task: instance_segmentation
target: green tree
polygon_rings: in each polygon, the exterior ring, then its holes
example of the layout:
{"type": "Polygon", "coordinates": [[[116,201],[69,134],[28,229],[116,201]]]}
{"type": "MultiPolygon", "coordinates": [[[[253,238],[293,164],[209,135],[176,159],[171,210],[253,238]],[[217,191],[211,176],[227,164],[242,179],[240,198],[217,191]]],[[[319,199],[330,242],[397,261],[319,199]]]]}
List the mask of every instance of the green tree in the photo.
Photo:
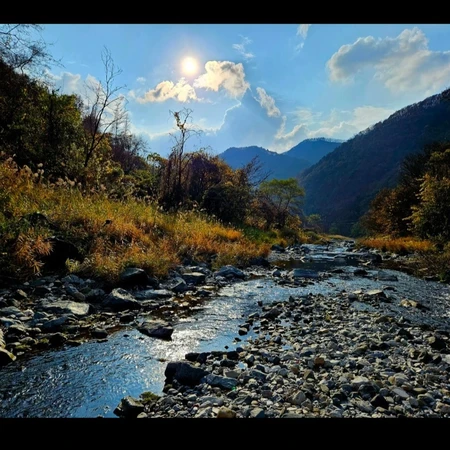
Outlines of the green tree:
{"type": "Polygon", "coordinates": [[[284,227],[289,217],[300,214],[301,210],[301,206],[305,192],[303,188],[299,186],[298,181],[294,178],[284,180],[278,179],[273,179],[269,181],[265,181],[261,183],[258,191],[259,209],[266,221],[268,229],[273,225],[279,228],[284,227]]]}

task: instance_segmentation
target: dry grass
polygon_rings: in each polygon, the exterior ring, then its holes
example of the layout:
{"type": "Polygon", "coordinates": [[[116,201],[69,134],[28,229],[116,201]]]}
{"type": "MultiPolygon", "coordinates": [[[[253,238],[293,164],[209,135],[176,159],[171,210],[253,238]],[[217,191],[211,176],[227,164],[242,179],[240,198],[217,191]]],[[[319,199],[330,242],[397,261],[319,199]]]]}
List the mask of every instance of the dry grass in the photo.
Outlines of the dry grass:
{"type": "Polygon", "coordinates": [[[183,258],[189,257],[199,261],[207,261],[215,254],[215,266],[227,263],[234,264],[244,264],[253,256],[266,256],[269,251],[268,243],[258,243],[245,236],[243,232],[192,212],[173,214],[163,213],[154,205],[134,200],[123,202],[108,199],[104,193],[95,193],[85,196],[73,182],[67,180],[51,185],[41,181],[42,173],[34,174],[28,169],[19,170],[11,160],[0,162],[0,249],[5,263],[10,272],[23,276],[39,272],[42,265],[40,260],[50,249],[44,245],[44,239],[55,234],[55,230],[46,224],[34,224],[22,219],[31,213],[38,212],[46,216],[56,228],[56,233],[72,242],[81,250],[85,257],[82,263],[68,261],[68,267],[71,271],[104,278],[112,281],[116,280],[121,270],[128,266],[142,267],[155,276],[165,276],[170,268],[181,262],[183,258]]]}
{"type": "Polygon", "coordinates": [[[394,238],[384,237],[375,237],[373,238],[367,238],[358,240],[359,244],[367,247],[379,249],[385,252],[387,251],[399,254],[416,253],[429,253],[435,251],[435,248],[432,242],[425,240],[421,240],[411,237],[394,238]]]}

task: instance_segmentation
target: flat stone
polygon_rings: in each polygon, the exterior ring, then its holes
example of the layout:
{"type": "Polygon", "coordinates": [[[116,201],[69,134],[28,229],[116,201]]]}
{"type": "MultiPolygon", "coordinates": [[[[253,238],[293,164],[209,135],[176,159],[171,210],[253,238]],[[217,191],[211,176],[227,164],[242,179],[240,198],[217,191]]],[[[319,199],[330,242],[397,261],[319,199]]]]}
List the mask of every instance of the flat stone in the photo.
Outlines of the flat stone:
{"type": "Polygon", "coordinates": [[[48,302],[42,303],[40,309],[50,313],[57,314],[72,314],[80,317],[85,316],[89,313],[90,305],[86,303],[82,303],[70,301],[59,300],[54,302],[48,302]]]}
{"type": "Polygon", "coordinates": [[[8,306],[10,307],[5,307],[0,309],[0,316],[8,317],[13,316],[18,316],[22,314],[22,312],[19,308],[12,306],[8,306]]]}
{"type": "Polygon", "coordinates": [[[163,339],[171,339],[174,330],[172,326],[166,322],[158,321],[152,321],[148,320],[150,321],[145,321],[142,325],[137,328],[142,333],[148,336],[163,339]]]}
{"type": "Polygon", "coordinates": [[[396,395],[397,395],[403,399],[408,399],[410,395],[403,389],[398,387],[396,387],[390,390],[396,395]]]}
{"type": "Polygon", "coordinates": [[[103,306],[108,307],[116,311],[128,309],[138,309],[141,307],[132,294],[121,288],[115,288],[102,302],[103,306]]]}
{"type": "Polygon", "coordinates": [[[144,412],[144,405],[138,400],[130,396],[126,396],[128,397],[123,398],[118,406],[114,411],[114,415],[115,414],[120,417],[131,418],[136,418],[139,414],[144,412]]]}
{"type": "Polygon", "coordinates": [[[225,407],[222,406],[219,410],[217,416],[217,418],[236,418],[236,412],[229,408],[225,407]]]}
{"type": "Polygon", "coordinates": [[[265,417],[265,413],[263,409],[259,408],[255,408],[251,410],[250,414],[250,418],[263,418],[265,417]]]}
{"type": "Polygon", "coordinates": [[[209,374],[204,377],[204,382],[205,382],[210,385],[218,387],[222,389],[226,389],[230,390],[237,386],[238,381],[236,380],[237,379],[224,377],[212,374],[209,374]]]}
{"type": "Polygon", "coordinates": [[[315,279],[319,278],[319,274],[317,271],[306,269],[301,269],[295,268],[297,269],[293,269],[290,273],[290,276],[295,279],[296,278],[304,278],[315,279]]]}
{"type": "Polygon", "coordinates": [[[301,391],[297,391],[299,392],[294,393],[288,400],[290,403],[298,406],[302,404],[306,399],[306,395],[301,391]]]}
{"type": "Polygon", "coordinates": [[[160,299],[169,298],[173,296],[173,292],[166,289],[160,289],[156,290],[148,290],[140,291],[135,293],[134,296],[136,300],[149,300],[160,299]]]}
{"type": "Polygon", "coordinates": [[[204,283],[206,279],[206,275],[202,273],[198,272],[188,272],[190,273],[185,273],[181,275],[185,282],[189,284],[197,285],[202,284],[204,283]]]}

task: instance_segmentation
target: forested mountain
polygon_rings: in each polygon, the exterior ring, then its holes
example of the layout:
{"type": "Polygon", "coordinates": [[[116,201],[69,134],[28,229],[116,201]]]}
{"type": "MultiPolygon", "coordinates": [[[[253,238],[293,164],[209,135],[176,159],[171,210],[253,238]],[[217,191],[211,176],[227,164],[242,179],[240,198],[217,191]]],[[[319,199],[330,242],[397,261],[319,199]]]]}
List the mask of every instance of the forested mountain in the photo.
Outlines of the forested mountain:
{"type": "Polygon", "coordinates": [[[448,141],[450,137],[450,90],[446,90],[441,93],[399,110],[388,118],[361,132],[351,139],[343,143],[313,166],[305,170],[300,176],[300,182],[306,191],[304,209],[305,214],[319,213],[325,225],[335,225],[333,230],[348,235],[352,227],[367,210],[370,202],[381,188],[394,186],[398,178],[400,166],[405,156],[418,152],[427,144],[438,141],[448,141]]]}
{"type": "Polygon", "coordinates": [[[344,141],[342,140],[330,139],[322,137],[319,138],[307,139],[301,142],[283,154],[287,156],[294,157],[302,159],[309,161],[311,165],[316,163],[323,157],[334,150],[336,148],[344,141]]]}
{"type": "Polygon", "coordinates": [[[297,176],[303,170],[311,165],[309,161],[270,151],[258,146],[251,146],[242,148],[232,147],[219,155],[224,161],[234,169],[239,168],[249,163],[253,158],[258,157],[260,163],[261,163],[263,172],[270,172],[269,179],[285,179],[297,176]]]}

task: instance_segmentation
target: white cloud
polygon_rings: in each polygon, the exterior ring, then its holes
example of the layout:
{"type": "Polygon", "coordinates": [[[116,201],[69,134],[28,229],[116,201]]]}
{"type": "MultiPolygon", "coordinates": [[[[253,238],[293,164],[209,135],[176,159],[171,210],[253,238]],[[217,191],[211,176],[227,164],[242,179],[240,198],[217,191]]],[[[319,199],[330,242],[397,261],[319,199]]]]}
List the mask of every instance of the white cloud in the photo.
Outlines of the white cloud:
{"type": "Polygon", "coordinates": [[[301,123],[294,125],[290,132],[286,132],[287,117],[283,115],[281,124],[275,135],[275,141],[272,147],[273,151],[284,151],[288,150],[301,141],[307,138],[309,131],[307,125],[301,123]]]}
{"type": "Polygon", "coordinates": [[[136,80],[137,82],[141,84],[145,83],[146,79],[145,77],[138,77],[136,80]]]}
{"type": "Polygon", "coordinates": [[[245,61],[249,61],[251,59],[255,57],[255,56],[252,52],[247,51],[246,46],[252,43],[252,39],[251,41],[248,37],[241,36],[242,40],[240,44],[234,44],[232,45],[233,49],[237,50],[243,57],[245,61]]]}
{"type": "Polygon", "coordinates": [[[261,88],[262,87],[257,87],[256,89],[258,96],[256,99],[260,104],[266,111],[268,116],[271,117],[280,117],[281,113],[279,109],[277,108],[275,104],[275,100],[271,96],[266,93],[265,89],[261,88]]]}
{"type": "Polygon", "coordinates": [[[416,27],[412,29],[406,29],[395,38],[386,37],[377,39],[371,36],[358,38],[354,43],[342,46],[330,59],[327,64],[330,80],[344,82],[352,79],[364,69],[375,68],[374,78],[381,81],[391,92],[419,91],[429,96],[447,85],[450,78],[450,51],[431,51],[428,47],[428,40],[423,32],[416,27]]]}
{"type": "Polygon", "coordinates": [[[297,35],[303,36],[301,37],[304,39],[306,39],[308,33],[309,27],[312,25],[310,24],[300,24],[297,29],[297,35]]]}
{"type": "Polygon", "coordinates": [[[208,61],[205,65],[206,72],[197,78],[194,82],[194,87],[212,90],[217,92],[220,89],[225,89],[231,97],[241,97],[249,87],[249,83],[245,79],[245,73],[242,63],[235,64],[235,63],[228,61],[208,61]]]}
{"type": "Polygon", "coordinates": [[[130,91],[130,96],[135,98],[138,103],[161,102],[171,99],[173,99],[183,103],[192,100],[197,100],[197,96],[194,88],[182,77],[175,85],[172,81],[162,81],[153,89],[149,90],[141,97],[137,97],[134,91],[130,91]]]}

